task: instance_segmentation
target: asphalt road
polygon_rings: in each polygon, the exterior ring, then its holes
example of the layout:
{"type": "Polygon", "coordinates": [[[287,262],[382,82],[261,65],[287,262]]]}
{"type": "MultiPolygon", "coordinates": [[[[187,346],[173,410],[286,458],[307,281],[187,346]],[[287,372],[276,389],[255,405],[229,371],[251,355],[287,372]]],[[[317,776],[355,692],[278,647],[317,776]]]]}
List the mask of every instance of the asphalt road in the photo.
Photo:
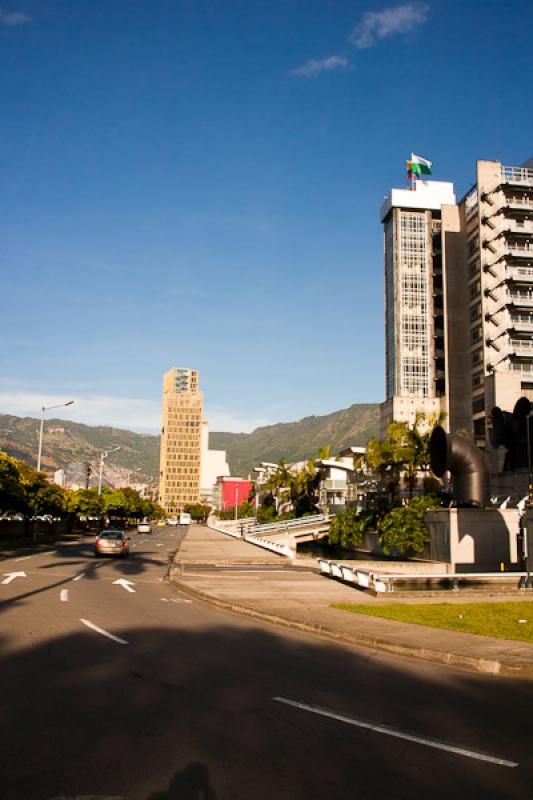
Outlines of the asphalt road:
{"type": "Polygon", "coordinates": [[[182,534],[177,529],[156,529],[153,537],[132,533],[132,554],[126,562],[93,557],[92,540],[18,551],[0,560],[0,797],[4,800],[50,800],[54,798],[123,798],[127,800],[209,800],[373,798],[530,798],[533,794],[533,684],[474,674],[331,643],[234,615],[190,600],[165,583],[166,565],[182,534]]]}

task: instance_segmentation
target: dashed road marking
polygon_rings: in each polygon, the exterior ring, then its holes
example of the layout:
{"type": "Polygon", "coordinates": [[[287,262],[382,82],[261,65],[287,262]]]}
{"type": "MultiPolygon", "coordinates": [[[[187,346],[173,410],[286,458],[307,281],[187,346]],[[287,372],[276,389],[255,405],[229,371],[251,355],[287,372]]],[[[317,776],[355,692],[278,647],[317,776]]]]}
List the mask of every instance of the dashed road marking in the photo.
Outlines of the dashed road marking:
{"type": "Polygon", "coordinates": [[[278,702],[362,728],[437,749],[474,759],[502,766],[514,768],[518,766],[517,762],[509,761],[503,758],[432,738],[399,730],[390,726],[362,720],[340,713],[317,706],[311,705],[281,697],[272,697],[274,701],[278,702]]]}
{"type": "Polygon", "coordinates": [[[27,556],[16,558],[15,561],[18,562],[30,559],[31,557],[32,559],[32,555],[27,555],[27,556]]]}
{"type": "Polygon", "coordinates": [[[83,572],[78,574],[71,580],[75,581],[78,581],[84,577],[86,573],[83,572]]]}
{"type": "Polygon", "coordinates": [[[90,629],[95,631],[108,638],[120,644],[128,644],[127,641],[101,628],[90,621],[82,618],[80,618],[80,622],[90,629]]]}
{"type": "Polygon", "coordinates": [[[69,593],[68,589],[62,589],[60,593],[60,600],[63,602],[68,602],[69,598],[69,593]]]}

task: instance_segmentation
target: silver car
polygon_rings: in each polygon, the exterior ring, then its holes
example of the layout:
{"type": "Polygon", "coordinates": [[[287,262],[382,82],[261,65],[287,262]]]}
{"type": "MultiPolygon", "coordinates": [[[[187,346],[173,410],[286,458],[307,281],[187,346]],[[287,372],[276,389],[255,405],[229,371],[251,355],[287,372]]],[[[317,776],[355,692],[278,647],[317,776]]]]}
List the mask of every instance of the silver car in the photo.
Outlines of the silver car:
{"type": "Polygon", "coordinates": [[[124,531],[108,529],[110,530],[104,530],[96,537],[94,554],[95,556],[104,555],[109,555],[120,556],[126,558],[129,554],[128,538],[124,531]]]}

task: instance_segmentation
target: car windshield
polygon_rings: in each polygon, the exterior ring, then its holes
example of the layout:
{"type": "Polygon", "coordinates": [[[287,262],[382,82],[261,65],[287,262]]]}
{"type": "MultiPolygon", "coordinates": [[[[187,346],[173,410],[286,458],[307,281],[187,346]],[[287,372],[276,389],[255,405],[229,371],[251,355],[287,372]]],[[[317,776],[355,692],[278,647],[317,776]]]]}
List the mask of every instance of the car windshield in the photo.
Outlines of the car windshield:
{"type": "Polygon", "coordinates": [[[112,539],[113,540],[118,540],[123,538],[124,534],[118,531],[105,531],[100,534],[100,538],[112,539]]]}

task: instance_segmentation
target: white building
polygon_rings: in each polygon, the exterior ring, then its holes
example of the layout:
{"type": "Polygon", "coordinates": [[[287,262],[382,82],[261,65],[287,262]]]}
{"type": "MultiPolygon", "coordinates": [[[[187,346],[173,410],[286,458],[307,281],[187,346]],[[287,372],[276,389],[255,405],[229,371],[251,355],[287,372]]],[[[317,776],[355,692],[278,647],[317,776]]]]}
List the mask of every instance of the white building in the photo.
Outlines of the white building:
{"type": "Polygon", "coordinates": [[[201,500],[214,504],[216,499],[215,496],[215,489],[218,477],[226,477],[230,475],[230,470],[226,455],[226,450],[209,450],[209,429],[207,420],[203,420],[201,427],[201,454],[200,477],[200,494],[201,500]]]}

